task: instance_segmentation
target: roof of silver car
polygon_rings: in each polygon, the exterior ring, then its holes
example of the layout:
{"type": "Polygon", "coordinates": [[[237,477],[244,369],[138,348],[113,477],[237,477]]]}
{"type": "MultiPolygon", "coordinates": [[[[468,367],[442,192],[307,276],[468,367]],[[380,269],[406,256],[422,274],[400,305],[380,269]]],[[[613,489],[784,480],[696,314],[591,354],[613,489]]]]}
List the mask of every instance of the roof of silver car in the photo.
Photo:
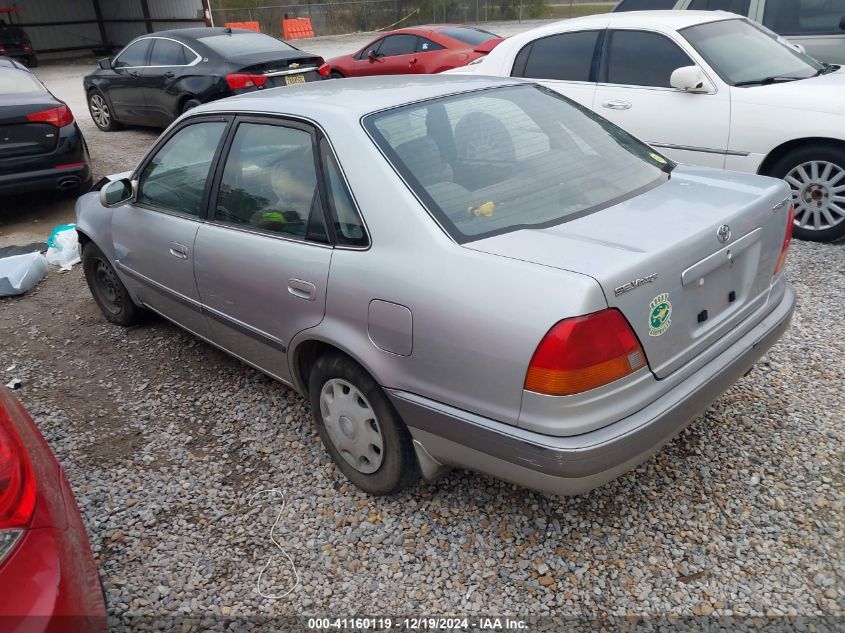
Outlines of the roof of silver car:
{"type": "Polygon", "coordinates": [[[527,82],[518,79],[465,75],[394,75],[326,80],[252,92],[203,105],[191,110],[191,114],[203,112],[256,112],[285,114],[313,118],[332,114],[358,118],[367,114],[392,107],[447,95],[493,87],[522,84],[527,82]]]}

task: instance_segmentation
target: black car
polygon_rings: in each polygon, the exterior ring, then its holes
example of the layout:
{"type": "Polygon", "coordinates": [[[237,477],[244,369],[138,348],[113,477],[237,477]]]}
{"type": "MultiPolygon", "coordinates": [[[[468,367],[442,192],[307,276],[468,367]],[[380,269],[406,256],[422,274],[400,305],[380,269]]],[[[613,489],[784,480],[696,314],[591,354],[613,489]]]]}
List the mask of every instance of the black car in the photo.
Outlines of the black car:
{"type": "Polygon", "coordinates": [[[24,63],[31,68],[37,66],[37,58],[29,38],[23,28],[17,25],[7,24],[3,18],[0,18],[0,55],[11,58],[15,58],[24,63]]]}
{"type": "Polygon", "coordinates": [[[45,86],[22,63],[0,56],[0,195],[13,194],[39,190],[55,190],[79,193],[90,187],[91,175],[87,146],[68,106],[49,92],[45,86]]]}
{"type": "Polygon", "coordinates": [[[223,28],[190,28],[158,32],[135,39],[112,60],[100,60],[98,70],[84,78],[84,84],[91,116],[100,130],[111,131],[123,124],[166,126],[185,111],[200,104],[249,91],[322,79],[329,71],[322,58],[302,51],[284,42],[264,34],[243,29],[223,28]]]}

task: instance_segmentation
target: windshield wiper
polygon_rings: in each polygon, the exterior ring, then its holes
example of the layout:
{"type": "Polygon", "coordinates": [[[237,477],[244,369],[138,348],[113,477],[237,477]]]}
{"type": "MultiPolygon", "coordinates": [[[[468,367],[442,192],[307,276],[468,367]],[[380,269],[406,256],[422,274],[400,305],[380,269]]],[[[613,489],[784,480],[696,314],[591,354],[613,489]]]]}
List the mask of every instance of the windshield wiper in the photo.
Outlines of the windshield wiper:
{"type": "Polygon", "coordinates": [[[782,83],[806,79],[806,77],[778,76],[772,76],[755,80],[744,81],[735,83],[734,86],[739,87],[743,86],[764,85],[770,85],[776,83],[782,83]]]}
{"type": "Polygon", "coordinates": [[[841,66],[824,62],[822,61],[823,67],[816,72],[815,76],[818,76],[827,74],[838,71],[841,67],[841,66]]]}

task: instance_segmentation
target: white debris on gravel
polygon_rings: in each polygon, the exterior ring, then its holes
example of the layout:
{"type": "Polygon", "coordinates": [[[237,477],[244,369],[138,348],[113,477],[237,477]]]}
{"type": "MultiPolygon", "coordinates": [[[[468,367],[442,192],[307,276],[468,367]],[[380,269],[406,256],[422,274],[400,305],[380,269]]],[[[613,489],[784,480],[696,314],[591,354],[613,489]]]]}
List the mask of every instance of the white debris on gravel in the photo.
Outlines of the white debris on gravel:
{"type": "Polygon", "coordinates": [[[791,331],[758,365],[682,434],[643,466],[596,491],[576,498],[552,498],[476,474],[456,472],[392,498],[372,498],[349,486],[327,458],[312,427],[306,401],[279,384],[160,320],[126,330],[107,324],[96,311],[79,270],[49,277],[24,301],[0,301],[0,367],[15,364],[25,386],[18,392],[64,465],[82,509],[113,616],[152,615],[427,614],[678,615],[845,615],[845,517],[843,480],[845,348],[845,250],[842,245],[794,243],[788,266],[800,300],[791,331]],[[278,550],[269,537],[279,506],[248,506],[255,492],[276,488],[287,499],[275,535],[293,560],[266,571],[265,581],[280,593],[300,582],[286,599],[266,600],[256,592],[257,573],[278,550]],[[56,295],[67,301],[58,313],[48,308],[56,295]]]}

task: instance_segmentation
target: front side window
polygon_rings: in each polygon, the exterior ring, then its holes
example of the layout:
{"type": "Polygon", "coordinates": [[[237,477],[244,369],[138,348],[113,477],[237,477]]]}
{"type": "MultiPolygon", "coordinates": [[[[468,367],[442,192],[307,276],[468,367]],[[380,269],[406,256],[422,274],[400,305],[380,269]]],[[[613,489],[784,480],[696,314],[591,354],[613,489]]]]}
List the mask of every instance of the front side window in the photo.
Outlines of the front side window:
{"type": "Polygon", "coordinates": [[[673,41],[663,35],[651,32],[618,30],[611,32],[607,65],[607,83],[623,85],[661,87],[671,87],[670,80],[672,72],[678,68],[695,64],[673,41]]]}
{"type": "Polygon", "coordinates": [[[140,176],[137,203],[177,213],[198,216],[202,215],[202,201],[210,168],[226,126],[226,122],[208,121],[189,125],[179,130],[170,138],[147,164],[140,176]]]}
{"type": "Polygon", "coordinates": [[[226,160],[213,219],[228,224],[251,228],[298,238],[310,238],[325,242],[325,232],[321,206],[317,191],[317,179],[314,151],[311,134],[301,129],[269,124],[242,123],[238,127],[226,160]]]}
{"type": "Polygon", "coordinates": [[[370,53],[377,53],[378,50],[384,39],[379,39],[372,43],[355,55],[355,59],[361,60],[369,57],[370,53]]]}
{"type": "Polygon", "coordinates": [[[386,57],[410,54],[415,53],[417,42],[417,35],[400,34],[386,37],[383,41],[378,50],[378,55],[386,57]]]}
{"type": "Polygon", "coordinates": [[[152,41],[149,39],[144,39],[136,42],[127,47],[117,58],[113,64],[115,68],[130,67],[137,67],[147,65],[148,54],[152,41]]]}
{"type": "Polygon", "coordinates": [[[802,79],[814,76],[823,68],[820,63],[785,46],[762,30],[746,20],[732,19],[705,23],[683,29],[679,31],[726,82],[733,85],[742,84],[766,83],[802,79]]]}
{"type": "Polygon", "coordinates": [[[491,89],[438,98],[369,115],[364,120],[365,128],[438,222],[459,243],[526,228],[537,228],[563,223],[635,195],[639,191],[662,182],[674,166],[670,161],[606,120],[542,86],[525,85],[491,89]]]}
{"type": "Polygon", "coordinates": [[[155,38],[150,61],[150,66],[179,66],[186,65],[196,56],[179,43],[169,39],[155,38]]]}
{"type": "Polygon", "coordinates": [[[766,0],[762,24],[781,35],[844,34],[841,27],[842,21],[845,17],[845,0],[766,0]]]}
{"type": "Polygon", "coordinates": [[[748,15],[750,4],[750,0],[693,0],[687,9],[692,10],[720,10],[735,13],[741,15],[748,15]]]}
{"type": "Polygon", "coordinates": [[[539,79],[573,81],[590,81],[591,70],[596,45],[600,31],[584,31],[554,35],[536,40],[522,49],[515,60],[513,76],[539,79]]]}

